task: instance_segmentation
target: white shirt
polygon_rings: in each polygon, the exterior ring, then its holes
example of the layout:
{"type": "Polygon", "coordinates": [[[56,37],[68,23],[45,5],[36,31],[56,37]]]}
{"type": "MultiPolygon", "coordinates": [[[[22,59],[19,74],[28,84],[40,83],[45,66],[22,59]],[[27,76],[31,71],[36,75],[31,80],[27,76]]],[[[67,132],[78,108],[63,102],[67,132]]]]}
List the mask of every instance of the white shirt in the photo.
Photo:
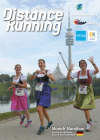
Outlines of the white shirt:
{"type": "MultiPolygon", "coordinates": [[[[72,73],[70,76],[74,79],[74,78],[78,78],[78,72],[74,72],[76,73],[72,73]]],[[[80,72],[79,79],[87,79],[88,78],[87,73],[87,71],[85,76],[81,76],[81,70],[80,72]]],[[[90,69],[89,74],[91,78],[94,74],[94,71],[96,70],[91,70],[90,69]]]]}
{"type": "Polygon", "coordinates": [[[27,79],[28,78],[24,75],[19,74],[21,75],[18,77],[19,78],[15,80],[15,76],[13,77],[13,81],[18,82],[19,82],[20,79],[22,80],[20,81],[26,81],[27,79]],[[20,77],[21,77],[22,78],[20,78],[20,77]]]}
{"type": "MultiPolygon", "coordinates": [[[[46,75],[42,74],[37,74],[37,77],[44,77],[46,75]]],[[[49,74],[51,74],[53,73],[49,70],[48,69],[47,74],[51,75],[49,74]]]]}

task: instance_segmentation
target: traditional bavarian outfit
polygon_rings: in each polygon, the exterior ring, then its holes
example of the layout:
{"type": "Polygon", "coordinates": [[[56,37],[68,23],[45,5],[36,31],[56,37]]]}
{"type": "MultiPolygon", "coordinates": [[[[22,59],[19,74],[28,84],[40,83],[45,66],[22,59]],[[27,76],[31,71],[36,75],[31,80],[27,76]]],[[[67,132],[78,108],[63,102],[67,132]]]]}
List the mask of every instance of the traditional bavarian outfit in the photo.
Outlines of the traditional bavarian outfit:
{"type": "MultiPolygon", "coordinates": [[[[36,75],[37,83],[35,90],[36,90],[35,95],[37,106],[39,105],[45,107],[46,108],[50,107],[51,103],[51,92],[52,90],[48,83],[49,81],[49,79],[46,75],[42,74],[38,74],[36,75]]],[[[51,74],[51,72],[47,70],[46,71],[47,74],[51,74]]]]}
{"type": "Polygon", "coordinates": [[[92,77],[94,74],[94,70],[86,70],[86,76],[81,76],[81,71],[76,72],[78,73],[74,73],[70,76],[73,78],[78,78],[78,81],[80,85],[78,89],[77,89],[75,102],[74,103],[74,107],[78,109],[85,110],[89,110],[95,108],[95,102],[94,93],[92,85],[92,77]]]}
{"type": "MultiPolygon", "coordinates": [[[[13,95],[11,99],[12,103],[11,104],[11,111],[25,111],[30,108],[30,106],[27,90],[24,88],[14,88],[13,91],[13,95]],[[21,90],[23,90],[22,94],[21,91],[21,90]]],[[[14,76],[13,81],[17,82],[21,84],[24,80],[26,81],[27,80],[26,76],[25,76],[21,74],[20,75],[16,81],[14,76]]]]}

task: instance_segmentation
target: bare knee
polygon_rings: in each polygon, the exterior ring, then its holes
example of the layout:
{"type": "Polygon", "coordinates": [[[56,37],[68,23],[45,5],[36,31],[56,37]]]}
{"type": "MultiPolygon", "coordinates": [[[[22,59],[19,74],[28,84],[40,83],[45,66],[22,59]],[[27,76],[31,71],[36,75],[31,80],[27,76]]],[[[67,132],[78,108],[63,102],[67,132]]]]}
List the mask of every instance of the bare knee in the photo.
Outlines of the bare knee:
{"type": "Polygon", "coordinates": [[[15,111],[13,113],[19,116],[21,116],[23,115],[19,112],[15,111]]]}
{"type": "Polygon", "coordinates": [[[89,110],[84,110],[85,113],[89,113],[89,110]]]}
{"type": "Polygon", "coordinates": [[[47,111],[44,107],[43,109],[43,113],[46,114],[47,114],[47,111]]]}
{"type": "Polygon", "coordinates": [[[38,113],[42,112],[43,111],[43,107],[39,106],[37,108],[38,113]]]}
{"type": "Polygon", "coordinates": [[[24,111],[23,110],[24,114],[29,114],[28,110],[24,111]]]}

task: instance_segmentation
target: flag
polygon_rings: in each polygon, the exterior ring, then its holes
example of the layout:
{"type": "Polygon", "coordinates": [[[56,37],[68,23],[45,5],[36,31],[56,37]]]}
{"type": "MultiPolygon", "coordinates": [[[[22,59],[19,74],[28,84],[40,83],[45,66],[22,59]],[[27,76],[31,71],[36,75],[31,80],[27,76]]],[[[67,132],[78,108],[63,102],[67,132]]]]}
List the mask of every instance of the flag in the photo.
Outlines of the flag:
{"type": "Polygon", "coordinates": [[[83,131],[77,131],[76,135],[79,136],[83,136],[84,135],[83,131]]]}

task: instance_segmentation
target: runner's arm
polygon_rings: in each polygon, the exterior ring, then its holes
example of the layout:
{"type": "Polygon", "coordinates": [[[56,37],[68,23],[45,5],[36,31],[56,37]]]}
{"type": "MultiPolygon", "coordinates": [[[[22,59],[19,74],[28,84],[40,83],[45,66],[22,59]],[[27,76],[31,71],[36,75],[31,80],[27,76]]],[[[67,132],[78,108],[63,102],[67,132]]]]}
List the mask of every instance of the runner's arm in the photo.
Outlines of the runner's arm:
{"type": "Polygon", "coordinates": [[[94,74],[96,74],[100,71],[99,70],[95,63],[94,62],[94,58],[91,56],[88,60],[90,61],[94,68],[95,69],[94,74]]]}
{"type": "Polygon", "coordinates": [[[70,75],[70,72],[73,70],[74,64],[70,64],[72,65],[69,67],[66,79],[68,80],[73,79],[70,75]]]}

